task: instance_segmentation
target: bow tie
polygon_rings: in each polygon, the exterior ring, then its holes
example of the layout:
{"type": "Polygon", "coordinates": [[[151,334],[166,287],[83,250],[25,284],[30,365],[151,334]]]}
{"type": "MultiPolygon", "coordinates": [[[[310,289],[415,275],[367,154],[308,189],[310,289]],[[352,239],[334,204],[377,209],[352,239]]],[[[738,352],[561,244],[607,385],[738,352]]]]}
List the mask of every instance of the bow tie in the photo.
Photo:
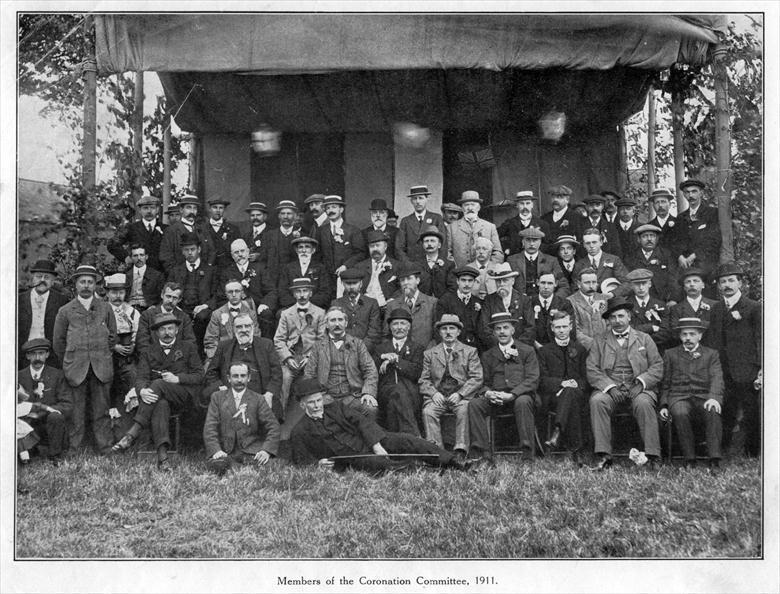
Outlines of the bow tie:
{"type": "Polygon", "coordinates": [[[229,310],[231,314],[236,314],[240,313],[240,308],[238,307],[230,307],[229,310]]]}
{"type": "Polygon", "coordinates": [[[627,329],[625,332],[621,333],[617,333],[613,332],[614,336],[618,339],[623,339],[627,337],[629,333],[629,332],[627,329]]]}
{"type": "Polygon", "coordinates": [[[298,313],[300,314],[304,314],[308,313],[308,308],[297,308],[298,313]]]}

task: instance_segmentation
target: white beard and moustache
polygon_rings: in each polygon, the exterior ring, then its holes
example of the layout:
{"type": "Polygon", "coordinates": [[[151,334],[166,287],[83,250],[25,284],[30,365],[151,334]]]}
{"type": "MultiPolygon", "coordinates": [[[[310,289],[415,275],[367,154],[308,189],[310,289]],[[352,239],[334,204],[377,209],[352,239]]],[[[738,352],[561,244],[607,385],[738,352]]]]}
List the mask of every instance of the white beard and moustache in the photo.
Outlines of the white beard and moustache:
{"type": "Polygon", "coordinates": [[[502,287],[497,289],[497,293],[503,298],[505,298],[510,295],[510,289],[509,289],[502,287]]]}
{"type": "Polygon", "coordinates": [[[408,297],[409,298],[413,297],[416,292],[416,289],[408,288],[404,288],[403,291],[404,297],[408,297]]]}

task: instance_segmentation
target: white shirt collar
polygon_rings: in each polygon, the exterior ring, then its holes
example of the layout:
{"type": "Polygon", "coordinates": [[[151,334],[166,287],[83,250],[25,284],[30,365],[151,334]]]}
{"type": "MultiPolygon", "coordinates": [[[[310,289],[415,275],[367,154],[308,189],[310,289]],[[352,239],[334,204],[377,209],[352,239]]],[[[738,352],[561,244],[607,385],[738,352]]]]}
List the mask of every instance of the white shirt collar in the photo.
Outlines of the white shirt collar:
{"type": "Polygon", "coordinates": [[[237,405],[243,397],[246,391],[246,388],[245,388],[239,392],[234,389],[232,389],[233,396],[235,401],[237,405]]]}
{"type": "Polygon", "coordinates": [[[155,230],[154,229],[157,225],[157,220],[156,218],[151,221],[151,222],[147,221],[144,219],[142,219],[142,222],[145,228],[147,229],[151,228],[151,230],[155,230]]]}
{"type": "Polygon", "coordinates": [[[663,228],[665,225],[670,216],[670,214],[663,218],[659,215],[656,215],[660,227],[663,228]]]}
{"type": "Polygon", "coordinates": [[[386,228],[387,228],[387,224],[385,223],[382,227],[378,228],[374,226],[372,228],[377,231],[384,232],[385,232],[386,228]]]}
{"type": "Polygon", "coordinates": [[[730,309],[734,307],[741,297],[741,291],[737,290],[735,294],[735,295],[730,298],[724,298],[724,300],[728,308],[730,309]]]}
{"type": "Polygon", "coordinates": [[[565,341],[561,341],[557,338],[554,338],[555,342],[558,346],[563,347],[568,346],[570,342],[570,339],[568,339],[564,342],[565,341]]]}
{"type": "Polygon", "coordinates": [[[554,222],[558,222],[560,220],[565,216],[568,211],[568,206],[558,211],[553,210],[552,213],[552,218],[554,222]]]}
{"type": "Polygon", "coordinates": [[[293,225],[292,227],[286,228],[280,225],[279,230],[280,231],[282,235],[286,237],[293,233],[294,229],[293,225]]]}
{"type": "Polygon", "coordinates": [[[315,220],[318,226],[325,222],[327,219],[327,213],[323,212],[318,216],[315,220]]]}
{"type": "Polygon", "coordinates": [[[194,264],[190,264],[189,262],[185,262],[186,265],[189,271],[191,272],[199,267],[201,263],[201,259],[199,257],[194,264]]]}
{"type": "Polygon", "coordinates": [[[701,294],[695,299],[691,299],[690,297],[686,296],[686,298],[688,302],[694,311],[697,311],[699,308],[702,300],[702,296],[701,294]]]}
{"type": "Polygon", "coordinates": [[[134,267],[134,274],[137,276],[143,276],[145,273],[147,266],[145,263],[142,267],[134,267]]]}
{"type": "Polygon", "coordinates": [[[175,343],[175,339],[174,341],[167,345],[162,343],[163,342],[159,342],[161,348],[165,350],[168,350],[172,349],[175,343]]]}
{"type": "Polygon", "coordinates": [[[407,339],[399,339],[393,338],[392,340],[394,348],[399,349],[401,348],[406,340],[407,339]]]}
{"type": "Polygon", "coordinates": [[[88,299],[84,299],[79,296],[76,296],[78,300],[85,309],[89,310],[93,301],[94,297],[94,295],[88,299]]]}
{"type": "Polygon", "coordinates": [[[620,225],[623,230],[626,231],[629,229],[632,224],[632,221],[625,222],[621,220],[620,221],[620,225]]]}
{"type": "Polygon", "coordinates": [[[267,225],[265,222],[257,226],[253,226],[253,234],[262,233],[265,229],[267,225]]]}
{"type": "Polygon", "coordinates": [[[525,258],[532,262],[535,262],[539,255],[539,251],[533,254],[529,254],[529,253],[524,251],[525,258]]]}

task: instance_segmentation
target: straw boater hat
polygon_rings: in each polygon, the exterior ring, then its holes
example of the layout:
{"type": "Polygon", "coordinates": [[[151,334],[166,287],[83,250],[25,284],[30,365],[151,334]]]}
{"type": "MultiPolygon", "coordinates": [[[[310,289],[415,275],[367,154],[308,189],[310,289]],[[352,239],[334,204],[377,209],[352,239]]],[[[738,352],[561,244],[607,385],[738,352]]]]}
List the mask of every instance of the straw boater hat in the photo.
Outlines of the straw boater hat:
{"type": "Polygon", "coordinates": [[[698,329],[703,331],[707,329],[706,325],[700,318],[692,317],[688,317],[684,318],[680,318],[676,324],[675,329],[678,330],[689,328],[698,329]]]}
{"type": "Polygon", "coordinates": [[[495,325],[499,323],[508,322],[514,324],[518,323],[518,320],[512,317],[512,315],[508,312],[500,312],[492,314],[492,315],[488,323],[489,327],[495,325]]]}
{"type": "Polygon", "coordinates": [[[653,191],[649,199],[652,202],[656,198],[665,198],[672,201],[676,197],[671,192],[671,191],[665,188],[661,188],[653,191]]]}
{"type": "Polygon", "coordinates": [[[314,289],[311,279],[307,277],[301,277],[293,279],[289,287],[288,287],[290,291],[297,289],[303,288],[314,289]]]}
{"type": "Polygon", "coordinates": [[[172,313],[161,313],[156,315],[152,324],[151,325],[151,329],[154,330],[164,325],[172,323],[177,325],[181,325],[181,321],[172,313]]]}
{"type": "Polygon", "coordinates": [[[571,235],[560,235],[553,245],[555,246],[559,246],[565,243],[569,244],[576,248],[580,243],[575,236],[571,235]]]}
{"type": "Polygon", "coordinates": [[[534,200],[539,200],[534,194],[532,190],[523,190],[517,192],[514,198],[515,201],[534,200]]]}
{"type": "Polygon", "coordinates": [[[112,289],[126,289],[126,275],[122,273],[117,273],[112,275],[105,277],[104,281],[104,285],[107,290],[112,289]]]}
{"type": "Polygon", "coordinates": [[[437,330],[441,327],[447,325],[454,325],[463,330],[463,325],[458,316],[454,314],[443,314],[440,320],[435,323],[435,327],[437,330]]]}
{"type": "Polygon", "coordinates": [[[87,275],[88,276],[92,276],[97,283],[102,278],[100,274],[95,267],[88,265],[79,265],[76,270],[71,276],[71,280],[74,280],[81,276],[87,275]]]}
{"type": "Polygon", "coordinates": [[[620,286],[620,282],[614,277],[611,277],[606,279],[601,283],[600,288],[600,292],[603,294],[607,293],[610,287],[615,287],[620,286]]]}
{"type": "Polygon", "coordinates": [[[657,234],[662,234],[662,229],[655,225],[649,224],[644,224],[637,227],[633,232],[638,236],[646,232],[653,232],[657,234]]]}
{"type": "Polygon", "coordinates": [[[278,203],[275,209],[277,211],[284,209],[291,209],[297,212],[298,208],[294,201],[290,200],[283,200],[278,203]]]}
{"type": "Polygon", "coordinates": [[[307,243],[313,245],[317,247],[319,243],[318,240],[311,237],[305,236],[301,236],[293,239],[290,243],[293,246],[303,243],[307,243]]]}
{"type": "Polygon", "coordinates": [[[200,201],[197,196],[188,194],[184,196],[179,200],[178,204],[180,207],[187,204],[191,205],[200,206],[200,201]]]}
{"type": "Polygon", "coordinates": [[[345,203],[342,197],[337,195],[329,195],[324,198],[323,203],[323,207],[327,207],[327,206],[332,204],[339,205],[344,207],[345,203]]]}
{"type": "Polygon", "coordinates": [[[418,185],[416,186],[412,186],[408,195],[406,197],[411,198],[422,195],[429,196],[431,193],[426,185],[418,185]]]}
{"type": "Polygon", "coordinates": [[[268,208],[266,204],[262,202],[257,201],[255,202],[250,202],[245,210],[244,208],[245,212],[249,212],[257,210],[267,213],[268,212],[268,208]]]}
{"type": "Polygon", "coordinates": [[[502,263],[496,265],[493,270],[488,270],[487,275],[490,279],[495,280],[514,277],[518,276],[520,274],[516,271],[512,270],[511,266],[507,263],[502,263]]]}

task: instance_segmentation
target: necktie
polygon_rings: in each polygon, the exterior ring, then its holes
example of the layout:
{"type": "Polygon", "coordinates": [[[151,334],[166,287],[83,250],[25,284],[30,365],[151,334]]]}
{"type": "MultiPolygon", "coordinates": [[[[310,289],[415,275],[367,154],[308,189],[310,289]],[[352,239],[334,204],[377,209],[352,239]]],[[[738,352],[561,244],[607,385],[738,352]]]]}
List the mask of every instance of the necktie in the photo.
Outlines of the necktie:
{"type": "Polygon", "coordinates": [[[171,349],[169,348],[163,348],[164,354],[167,356],[170,352],[171,349]]]}
{"type": "Polygon", "coordinates": [[[591,257],[590,260],[591,266],[595,268],[596,267],[597,267],[595,258],[593,257],[591,257]]]}
{"type": "Polygon", "coordinates": [[[398,353],[399,355],[401,346],[400,343],[395,343],[394,341],[394,349],[397,355],[398,353]]]}
{"type": "Polygon", "coordinates": [[[467,295],[462,297],[462,302],[465,304],[463,305],[468,305],[469,301],[469,296],[467,295]]]}
{"type": "Polygon", "coordinates": [[[545,299],[545,300],[542,301],[542,307],[543,307],[545,311],[547,311],[549,307],[549,301],[545,299]]]}
{"type": "Polygon", "coordinates": [[[593,296],[588,296],[587,300],[588,300],[589,305],[592,305],[593,303],[593,296]]]}
{"type": "Polygon", "coordinates": [[[146,227],[148,232],[151,233],[153,231],[153,227],[152,224],[147,224],[146,227]]]}
{"type": "Polygon", "coordinates": [[[485,264],[481,264],[479,268],[481,270],[482,270],[486,269],[486,265],[485,264]]]}
{"type": "Polygon", "coordinates": [[[300,308],[300,306],[297,310],[299,314],[299,315],[303,315],[305,316],[308,312],[308,308],[300,308]]]}
{"type": "Polygon", "coordinates": [[[452,348],[448,347],[445,347],[445,358],[448,364],[451,359],[452,352],[452,348]]]}
{"type": "Polygon", "coordinates": [[[406,300],[406,304],[409,309],[412,309],[414,304],[414,302],[412,298],[407,298],[406,300]]]}

